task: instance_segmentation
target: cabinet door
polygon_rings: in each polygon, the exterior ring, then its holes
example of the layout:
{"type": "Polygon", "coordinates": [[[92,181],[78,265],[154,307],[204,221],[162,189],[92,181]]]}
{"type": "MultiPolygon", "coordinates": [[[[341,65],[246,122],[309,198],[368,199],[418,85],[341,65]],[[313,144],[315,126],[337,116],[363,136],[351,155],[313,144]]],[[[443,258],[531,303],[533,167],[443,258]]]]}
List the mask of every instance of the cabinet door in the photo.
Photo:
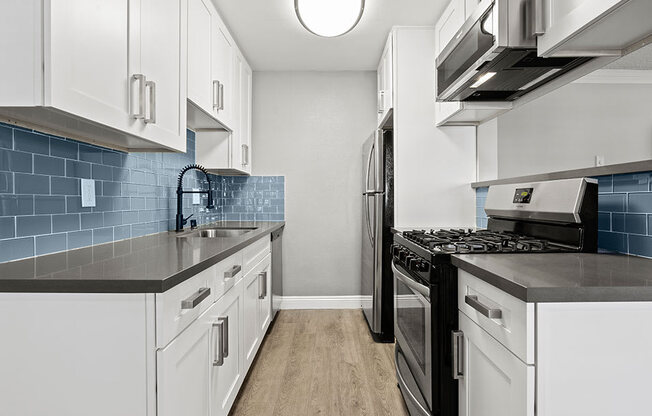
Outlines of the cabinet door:
{"type": "Polygon", "coordinates": [[[49,2],[50,24],[46,26],[44,37],[49,40],[49,53],[45,54],[44,70],[45,74],[44,104],[123,131],[135,133],[142,123],[130,116],[130,91],[137,87],[137,82],[131,82],[131,76],[140,72],[137,44],[138,18],[138,2],[126,0],[69,0],[49,2]]]}
{"type": "Polygon", "coordinates": [[[215,94],[214,87],[212,82],[211,63],[211,43],[212,21],[211,9],[205,2],[205,0],[188,0],[188,99],[192,101],[208,113],[212,113],[214,104],[215,94]]]}
{"type": "Polygon", "coordinates": [[[240,139],[241,161],[242,171],[248,173],[252,173],[252,165],[251,161],[252,153],[251,145],[252,125],[252,71],[248,64],[243,60],[240,67],[240,94],[239,121],[240,139]]]}
{"type": "Polygon", "coordinates": [[[392,73],[393,65],[392,34],[390,34],[387,41],[380,61],[378,70],[379,106],[379,121],[383,118],[387,112],[393,105],[393,92],[392,73]]]}
{"type": "Polygon", "coordinates": [[[258,326],[260,333],[261,341],[264,336],[271,322],[272,311],[271,294],[272,268],[271,270],[271,255],[268,255],[265,260],[263,260],[257,268],[259,290],[258,299],[258,326]]]}
{"type": "Polygon", "coordinates": [[[210,386],[211,390],[211,416],[227,416],[242,383],[244,375],[243,369],[241,328],[243,308],[242,295],[243,280],[241,280],[225,294],[215,305],[211,312],[204,315],[212,329],[211,366],[210,386]],[[222,356],[219,360],[219,349],[222,345],[222,356]]]}
{"type": "Polygon", "coordinates": [[[181,151],[186,151],[186,118],[187,62],[186,58],[187,14],[186,0],[141,0],[140,18],[141,26],[141,70],[148,82],[146,93],[146,116],[142,131],[143,137],[181,151]]]}
{"type": "Polygon", "coordinates": [[[212,38],[212,72],[213,80],[219,87],[216,93],[218,97],[218,104],[215,108],[214,114],[218,120],[232,128],[231,123],[231,118],[233,111],[233,103],[232,99],[234,86],[233,81],[233,64],[234,60],[233,55],[233,47],[231,39],[223,25],[219,23],[213,25],[212,38]]]}
{"type": "MultiPolygon", "coordinates": [[[[211,365],[209,362],[211,342],[211,326],[200,317],[165,348],[157,352],[157,392],[158,416],[177,416],[182,415],[209,416],[210,391],[209,384],[209,369],[211,365]]],[[[210,313],[211,309],[205,313],[210,313]]]]}
{"type": "Polygon", "coordinates": [[[384,72],[385,68],[384,57],[384,53],[379,63],[377,70],[377,105],[378,119],[381,120],[383,116],[384,111],[384,107],[383,100],[385,82],[384,78],[385,74],[384,72]]]}
{"type": "Polygon", "coordinates": [[[243,293],[243,331],[244,365],[245,371],[249,368],[255,356],[260,340],[260,331],[258,321],[258,310],[259,304],[258,300],[259,292],[259,284],[257,271],[254,267],[243,279],[244,283],[243,293]]]}
{"type": "Polygon", "coordinates": [[[242,145],[244,136],[241,127],[241,112],[240,114],[241,101],[243,100],[241,88],[241,82],[243,62],[243,58],[239,53],[235,52],[233,58],[233,71],[232,82],[236,87],[232,92],[231,101],[234,108],[238,110],[230,114],[233,129],[231,147],[231,168],[234,169],[241,170],[243,165],[244,157],[242,151],[242,145]]]}
{"type": "Polygon", "coordinates": [[[436,48],[435,56],[437,57],[443,51],[450,41],[454,38],[465,22],[465,0],[452,0],[446,8],[437,22],[435,26],[436,48]]]}
{"type": "Polygon", "coordinates": [[[461,416],[534,416],[534,366],[529,366],[522,362],[505,347],[497,341],[460,311],[459,315],[460,329],[464,333],[462,358],[463,364],[463,376],[459,384],[459,404],[461,416]]]}
{"type": "Polygon", "coordinates": [[[480,4],[481,0],[465,0],[465,21],[471,16],[476,9],[479,4],[480,4]]]}
{"type": "MultiPolygon", "coordinates": [[[[545,24],[545,33],[537,39],[538,55],[543,56],[566,56],[570,53],[579,54],[590,54],[591,51],[601,53],[609,53],[613,45],[606,46],[622,35],[636,29],[637,25],[647,26],[639,21],[630,21],[631,27],[627,30],[611,27],[612,33],[602,33],[598,30],[592,37],[589,29],[584,39],[574,44],[569,41],[583,32],[595,22],[620,6],[631,0],[543,0],[543,20],[545,24]]],[[[629,45],[619,45],[617,49],[629,45]]],[[[648,3],[644,0],[641,4],[648,3]]]]}

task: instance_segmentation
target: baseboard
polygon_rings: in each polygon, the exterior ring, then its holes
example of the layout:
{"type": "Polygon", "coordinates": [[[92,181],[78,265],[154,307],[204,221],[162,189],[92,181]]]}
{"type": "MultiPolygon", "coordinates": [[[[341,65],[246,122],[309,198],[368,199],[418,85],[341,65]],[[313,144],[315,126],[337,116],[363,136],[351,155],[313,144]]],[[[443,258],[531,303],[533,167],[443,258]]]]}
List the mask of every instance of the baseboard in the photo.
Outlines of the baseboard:
{"type": "Polygon", "coordinates": [[[284,310],[299,309],[361,309],[365,305],[371,305],[371,296],[366,296],[355,295],[351,296],[280,296],[280,309],[284,310]]]}

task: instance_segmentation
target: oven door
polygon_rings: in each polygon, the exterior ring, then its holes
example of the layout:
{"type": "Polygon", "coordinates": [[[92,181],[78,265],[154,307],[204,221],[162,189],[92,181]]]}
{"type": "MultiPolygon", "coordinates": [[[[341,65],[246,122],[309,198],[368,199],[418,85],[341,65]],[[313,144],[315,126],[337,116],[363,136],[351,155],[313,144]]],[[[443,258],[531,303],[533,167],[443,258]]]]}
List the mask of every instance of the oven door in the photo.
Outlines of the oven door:
{"type": "MultiPolygon", "coordinates": [[[[414,279],[401,267],[392,262],[392,268],[395,279],[394,304],[395,320],[394,327],[396,340],[411,376],[420,391],[409,391],[408,397],[423,397],[429,409],[432,409],[432,394],[431,313],[430,288],[414,279]]],[[[397,372],[406,371],[399,367],[397,362],[397,372]]],[[[409,384],[401,388],[410,389],[409,384]]]]}

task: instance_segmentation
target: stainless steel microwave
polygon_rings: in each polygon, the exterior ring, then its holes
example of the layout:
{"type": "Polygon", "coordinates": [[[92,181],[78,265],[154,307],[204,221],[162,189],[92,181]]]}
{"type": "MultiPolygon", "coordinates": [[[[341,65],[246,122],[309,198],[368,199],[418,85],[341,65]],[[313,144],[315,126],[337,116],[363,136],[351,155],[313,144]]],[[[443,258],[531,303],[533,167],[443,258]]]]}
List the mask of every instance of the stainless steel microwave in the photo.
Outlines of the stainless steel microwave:
{"type": "Polygon", "coordinates": [[[512,101],[520,97],[591,59],[586,57],[565,57],[543,58],[537,55],[536,38],[534,34],[535,0],[482,0],[476,9],[436,59],[437,79],[437,101],[512,101]]]}

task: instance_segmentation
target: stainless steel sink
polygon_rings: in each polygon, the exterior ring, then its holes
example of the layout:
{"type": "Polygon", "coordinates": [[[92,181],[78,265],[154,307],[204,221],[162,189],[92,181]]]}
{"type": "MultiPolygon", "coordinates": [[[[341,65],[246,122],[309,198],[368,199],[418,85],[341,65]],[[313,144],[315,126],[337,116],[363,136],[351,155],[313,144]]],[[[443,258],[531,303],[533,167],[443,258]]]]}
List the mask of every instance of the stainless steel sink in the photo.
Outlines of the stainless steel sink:
{"type": "Polygon", "coordinates": [[[256,227],[243,227],[241,228],[214,228],[202,229],[190,232],[186,234],[179,235],[178,237],[183,238],[197,237],[206,238],[213,238],[236,237],[253,231],[257,229],[256,227]]]}

